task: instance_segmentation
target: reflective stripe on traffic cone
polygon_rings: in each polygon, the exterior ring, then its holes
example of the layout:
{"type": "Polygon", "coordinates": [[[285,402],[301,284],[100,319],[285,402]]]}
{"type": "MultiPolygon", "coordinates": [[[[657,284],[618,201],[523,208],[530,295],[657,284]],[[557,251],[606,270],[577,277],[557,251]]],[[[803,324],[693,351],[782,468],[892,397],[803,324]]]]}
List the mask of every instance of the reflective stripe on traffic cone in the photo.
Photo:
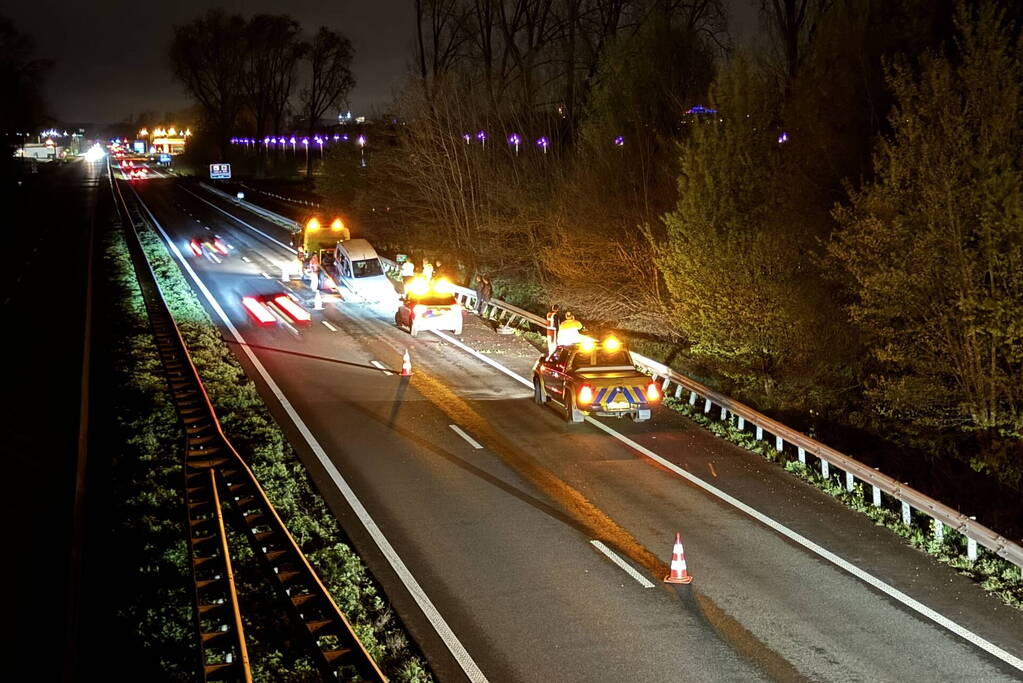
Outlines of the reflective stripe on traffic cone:
{"type": "Polygon", "coordinates": [[[322,310],[324,309],[322,297],[321,293],[319,289],[316,289],[314,297],[314,310],[322,310]]]}
{"type": "Polygon", "coordinates": [[[676,537],[673,549],[673,554],[671,562],[669,575],[665,577],[664,582],[671,583],[687,584],[691,582],[693,578],[688,575],[682,542],[681,542],[679,533],[676,533],[676,537]]]}
{"type": "Polygon", "coordinates": [[[403,376],[409,376],[412,374],[411,363],[409,353],[406,348],[404,354],[402,367],[400,375],[403,376]]]}

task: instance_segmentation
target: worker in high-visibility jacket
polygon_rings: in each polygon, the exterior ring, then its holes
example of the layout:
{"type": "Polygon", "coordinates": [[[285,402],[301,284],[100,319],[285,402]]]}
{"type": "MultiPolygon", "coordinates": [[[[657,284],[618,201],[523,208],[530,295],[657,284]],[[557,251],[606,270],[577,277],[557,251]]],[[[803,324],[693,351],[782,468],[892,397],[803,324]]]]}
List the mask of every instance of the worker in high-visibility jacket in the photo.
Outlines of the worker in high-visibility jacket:
{"type": "Polygon", "coordinates": [[[582,323],[576,319],[570,310],[565,313],[565,318],[560,324],[558,330],[558,346],[566,346],[578,343],[581,339],[582,323]]]}

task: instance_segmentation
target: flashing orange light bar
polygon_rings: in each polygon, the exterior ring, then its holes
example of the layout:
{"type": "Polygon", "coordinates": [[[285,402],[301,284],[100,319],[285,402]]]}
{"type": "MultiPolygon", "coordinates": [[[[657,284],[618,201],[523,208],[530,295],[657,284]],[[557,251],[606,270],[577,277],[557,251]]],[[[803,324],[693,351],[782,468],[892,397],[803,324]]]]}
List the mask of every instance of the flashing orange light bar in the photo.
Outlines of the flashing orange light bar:
{"type": "Polygon", "coordinates": [[[317,218],[313,217],[307,222],[306,227],[307,232],[314,232],[319,230],[321,226],[317,218]]]}
{"type": "Polygon", "coordinates": [[[266,325],[273,324],[276,320],[272,314],[266,308],[263,304],[253,297],[242,297],[242,304],[255,319],[261,324],[266,325]]]}
{"type": "Polygon", "coordinates": [[[410,281],[407,286],[406,291],[413,296],[424,296],[429,292],[430,286],[428,281],[423,276],[417,276],[410,281]]]}
{"type": "Polygon", "coordinates": [[[586,353],[592,352],[596,347],[596,342],[593,338],[586,337],[579,342],[579,346],[580,350],[586,353]]]}
{"type": "Polygon", "coordinates": [[[339,232],[345,229],[344,224],[340,218],[335,218],[331,225],[331,230],[335,232],[339,232]]]}
{"type": "Polygon", "coordinates": [[[618,350],[621,346],[621,342],[617,338],[612,335],[608,337],[604,340],[602,345],[605,350],[610,351],[614,351],[618,350]]]}
{"type": "Polygon", "coordinates": [[[293,319],[297,322],[310,322],[311,316],[308,312],[293,301],[287,294],[282,294],[275,297],[273,301],[293,319]]]}

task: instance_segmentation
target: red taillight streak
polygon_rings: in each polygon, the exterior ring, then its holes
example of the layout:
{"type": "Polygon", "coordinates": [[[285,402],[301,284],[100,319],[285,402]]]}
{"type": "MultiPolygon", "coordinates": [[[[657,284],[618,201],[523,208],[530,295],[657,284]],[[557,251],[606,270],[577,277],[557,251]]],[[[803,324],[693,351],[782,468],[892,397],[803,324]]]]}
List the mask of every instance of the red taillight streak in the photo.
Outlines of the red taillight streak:
{"type": "Polygon", "coordinates": [[[297,322],[307,322],[311,320],[310,314],[304,309],[299,306],[286,295],[282,294],[274,298],[274,302],[288,314],[291,318],[297,322]]]}
{"type": "Polygon", "coordinates": [[[276,321],[274,316],[267,310],[263,304],[252,297],[243,297],[242,304],[259,323],[264,324],[270,324],[276,321]]]}

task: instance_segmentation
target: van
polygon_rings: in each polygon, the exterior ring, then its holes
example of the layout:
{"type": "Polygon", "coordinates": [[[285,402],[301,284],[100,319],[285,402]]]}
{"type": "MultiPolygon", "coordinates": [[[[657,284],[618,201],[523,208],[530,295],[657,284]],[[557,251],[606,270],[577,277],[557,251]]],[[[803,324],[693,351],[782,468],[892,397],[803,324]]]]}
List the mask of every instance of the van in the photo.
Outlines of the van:
{"type": "Polygon", "coordinates": [[[398,296],[393,282],[385,273],[376,251],[367,240],[359,238],[337,242],[334,254],[334,268],[339,283],[368,301],[378,303],[393,303],[397,301],[398,296]]]}

